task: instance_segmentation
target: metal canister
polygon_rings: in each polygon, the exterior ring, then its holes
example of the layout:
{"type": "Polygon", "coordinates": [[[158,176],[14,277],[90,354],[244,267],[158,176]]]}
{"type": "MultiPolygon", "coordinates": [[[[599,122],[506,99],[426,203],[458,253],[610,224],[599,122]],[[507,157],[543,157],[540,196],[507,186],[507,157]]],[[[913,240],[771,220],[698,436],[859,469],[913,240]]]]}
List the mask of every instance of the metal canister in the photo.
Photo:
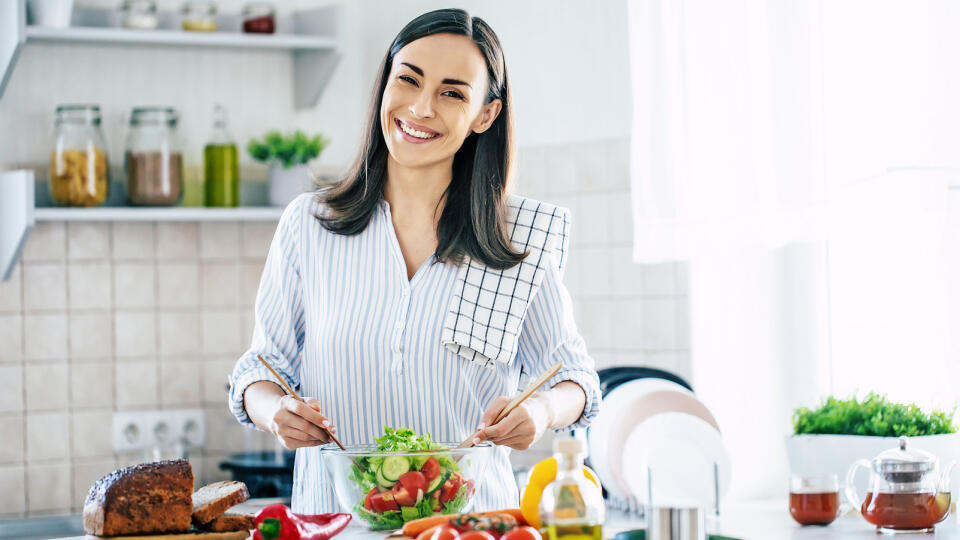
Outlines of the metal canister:
{"type": "Polygon", "coordinates": [[[661,507],[648,508],[648,517],[647,540],[706,540],[705,523],[705,513],[701,508],[661,507]]]}

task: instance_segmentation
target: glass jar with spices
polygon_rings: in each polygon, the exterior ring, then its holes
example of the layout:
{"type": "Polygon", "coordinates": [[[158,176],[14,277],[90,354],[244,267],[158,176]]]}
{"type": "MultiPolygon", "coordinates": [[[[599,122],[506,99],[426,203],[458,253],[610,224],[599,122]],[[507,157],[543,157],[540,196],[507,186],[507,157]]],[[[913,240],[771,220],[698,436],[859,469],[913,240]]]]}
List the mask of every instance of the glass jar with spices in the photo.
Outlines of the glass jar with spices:
{"type": "Polygon", "coordinates": [[[217,30],[216,14],[217,10],[216,2],[209,0],[190,0],[184,3],[182,10],[183,15],[182,22],[182,29],[186,31],[212,32],[217,30]]]}
{"type": "Polygon", "coordinates": [[[272,3],[259,1],[257,2],[250,2],[245,5],[242,13],[243,25],[243,32],[248,33],[271,34],[275,32],[276,25],[275,18],[275,9],[272,3]]]}
{"type": "Polygon", "coordinates": [[[124,0],[120,7],[120,11],[123,27],[133,29],[156,29],[158,25],[157,4],[155,0],[124,0]]]}
{"type": "Polygon", "coordinates": [[[153,206],[172,205],[179,201],[183,192],[183,160],[177,130],[178,117],[174,109],[167,107],[140,107],[133,110],[131,117],[125,155],[125,169],[127,177],[127,198],[131,204],[153,206]]]}
{"type": "Polygon", "coordinates": [[[56,204],[64,206],[81,206],[85,207],[101,205],[106,199],[108,192],[108,163],[104,138],[100,127],[101,118],[99,105],[76,104],[74,105],[61,105],[56,108],[54,127],[54,147],[51,154],[49,183],[50,195],[56,204]]]}

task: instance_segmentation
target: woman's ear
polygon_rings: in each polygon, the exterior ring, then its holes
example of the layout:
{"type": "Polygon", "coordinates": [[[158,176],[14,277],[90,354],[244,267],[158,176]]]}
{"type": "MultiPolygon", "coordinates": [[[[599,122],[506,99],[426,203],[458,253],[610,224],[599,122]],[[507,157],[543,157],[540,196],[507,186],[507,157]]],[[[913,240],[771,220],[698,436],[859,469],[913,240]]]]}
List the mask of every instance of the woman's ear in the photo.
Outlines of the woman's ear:
{"type": "Polygon", "coordinates": [[[484,105],[480,113],[472,126],[472,131],[476,133],[482,133],[488,129],[497,118],[502,108],[502,103],[500,99],[494,99],[489,103],[484,105]]]}

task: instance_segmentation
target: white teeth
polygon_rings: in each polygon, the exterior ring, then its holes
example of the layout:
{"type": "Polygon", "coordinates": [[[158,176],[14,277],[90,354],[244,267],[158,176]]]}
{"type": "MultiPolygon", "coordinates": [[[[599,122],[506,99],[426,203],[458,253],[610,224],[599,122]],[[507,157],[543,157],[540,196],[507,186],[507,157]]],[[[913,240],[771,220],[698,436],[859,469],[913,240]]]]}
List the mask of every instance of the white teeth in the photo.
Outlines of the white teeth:
{"type": "Polygon", "coordinates": [[[399,123],[402,130],[406,133],[412,136],[423,139],[429,139],[437,136],[420,131],[411,129],[401,121],[399,123]]]}

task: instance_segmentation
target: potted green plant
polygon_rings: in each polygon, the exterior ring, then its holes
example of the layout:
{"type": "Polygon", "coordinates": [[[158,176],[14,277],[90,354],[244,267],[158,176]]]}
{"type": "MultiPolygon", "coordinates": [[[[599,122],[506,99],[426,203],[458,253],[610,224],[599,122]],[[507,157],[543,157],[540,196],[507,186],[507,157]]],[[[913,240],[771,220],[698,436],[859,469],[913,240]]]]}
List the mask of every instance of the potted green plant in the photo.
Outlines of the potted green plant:
{"type": "Polygon", "coordinates": [[[916,405],[890,402],[884,395],[869,393],[862,400],[854,396],[844,399],[828,396],[815,408],[799,407],[792,413],[793,434],[787,438],[787,449],[791,472],[809,476],[818,476],[835,473],[842,482],[850,466],[858,459],[871,459],[885,450],[896,447],[900,436],[909,436],[911,446],[933,453],[943,463],[960,459],[960,436],[956,432],[953,411],[934,410],[927,412],[916,405]]]}
{"type": "Polygon", "coordinates": [[[318,157],[330,141],[320,133],[310,138],[303,131],[297,130],[287,135],[275,130],[267,133],[262,140],[252,139],[246,148],[252,159],[269,164],[269,195],[271,204],[275,206],[284,206],[302,193],[311,189],[313,185],[313,177],[307,165],[309,161],[318,157]]]}

